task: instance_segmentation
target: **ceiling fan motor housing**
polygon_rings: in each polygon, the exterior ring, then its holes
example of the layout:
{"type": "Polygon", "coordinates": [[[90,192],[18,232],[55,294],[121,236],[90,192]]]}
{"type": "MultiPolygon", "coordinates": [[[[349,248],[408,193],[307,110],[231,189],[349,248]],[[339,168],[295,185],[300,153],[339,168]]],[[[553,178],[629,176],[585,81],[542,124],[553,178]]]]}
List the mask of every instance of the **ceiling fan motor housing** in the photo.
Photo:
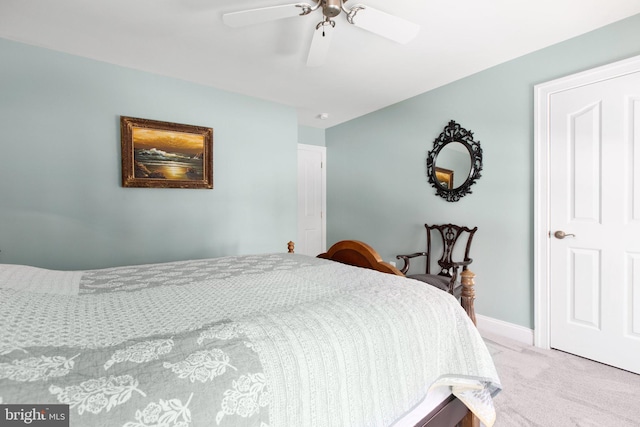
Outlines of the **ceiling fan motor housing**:
{"type": "Polygon", "coordinates": [[[342,10],[342,0],[321,0],[322,2],[323,15],[328,18],[332,18],[340,14],[342,10]]]}

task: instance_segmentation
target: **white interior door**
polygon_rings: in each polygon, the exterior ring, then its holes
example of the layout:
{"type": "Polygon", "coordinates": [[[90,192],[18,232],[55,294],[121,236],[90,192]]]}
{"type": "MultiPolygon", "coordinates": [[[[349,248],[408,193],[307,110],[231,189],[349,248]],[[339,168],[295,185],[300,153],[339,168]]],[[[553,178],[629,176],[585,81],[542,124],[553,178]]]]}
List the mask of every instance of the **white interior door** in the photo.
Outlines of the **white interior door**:
{"type": "Polygon", "coordinates": [[[640,374],[640,71],[594,82],[551,94],[549,98],[549,317],[550,347],[565,351],[635,372],[640,374]]]}
{"type": "Polygon", "coordinates": [[[294,252],[314,256],[326,251],[326,220],[324,212],[326,211],[326,196],[325,192],[326,182],[326,147],[298,144],[298,235],[294,252]]]}

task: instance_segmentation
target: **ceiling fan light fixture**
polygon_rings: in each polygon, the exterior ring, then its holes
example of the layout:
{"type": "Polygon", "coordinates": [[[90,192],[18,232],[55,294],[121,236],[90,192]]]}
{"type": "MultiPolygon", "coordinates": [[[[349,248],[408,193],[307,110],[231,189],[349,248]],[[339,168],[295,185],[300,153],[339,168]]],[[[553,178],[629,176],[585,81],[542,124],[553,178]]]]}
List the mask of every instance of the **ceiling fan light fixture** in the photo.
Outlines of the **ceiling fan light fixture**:
{"type": "MultiPolygon", "coordinates": [[[[318,30],[321,28],[322,28],[324,32],[324,27],[328,26],[335,27],[336,23],[328,17],[325,17],[325,19],[317,24],[316,26],[316,30],[318,30]]],[[[324,33],[323,31],[323,35],[324,37],[324,33]]]]}

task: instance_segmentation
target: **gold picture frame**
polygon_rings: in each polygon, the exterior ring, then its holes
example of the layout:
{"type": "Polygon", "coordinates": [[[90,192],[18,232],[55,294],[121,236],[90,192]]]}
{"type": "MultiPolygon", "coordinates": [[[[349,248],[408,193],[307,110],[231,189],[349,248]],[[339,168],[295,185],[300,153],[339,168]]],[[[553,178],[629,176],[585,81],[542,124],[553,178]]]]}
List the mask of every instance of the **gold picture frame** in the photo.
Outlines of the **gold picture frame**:
{"type": "Polygon", "coordinates": [[[196,188],[213,189],[213,128],[122,116],[121,115],[122,187],[169,188],[196,188]]]}
{"type": "Polygon", "coordinates": [[[437,182],[446,189],[453,189],[453,185],[454,171],[445,168],[435,167],[435,171],[437,182]]]}

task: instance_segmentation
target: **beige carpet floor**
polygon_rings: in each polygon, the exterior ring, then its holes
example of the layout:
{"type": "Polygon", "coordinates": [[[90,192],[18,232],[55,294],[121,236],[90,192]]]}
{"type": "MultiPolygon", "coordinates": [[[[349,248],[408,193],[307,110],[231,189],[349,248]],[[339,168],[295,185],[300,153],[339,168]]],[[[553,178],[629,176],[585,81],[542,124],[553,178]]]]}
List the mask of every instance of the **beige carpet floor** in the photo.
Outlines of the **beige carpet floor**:
{"type": "Polygon", "coordinates": [[[527,427],[531,426],[550,427],[640,427],[640,375],[635,374],[555,350],[543,350],[501,337],[490,335],[484,335],[485,340],[494,359],[504,389],[494,398],[497,414],[496,427],[527,427]]]}

